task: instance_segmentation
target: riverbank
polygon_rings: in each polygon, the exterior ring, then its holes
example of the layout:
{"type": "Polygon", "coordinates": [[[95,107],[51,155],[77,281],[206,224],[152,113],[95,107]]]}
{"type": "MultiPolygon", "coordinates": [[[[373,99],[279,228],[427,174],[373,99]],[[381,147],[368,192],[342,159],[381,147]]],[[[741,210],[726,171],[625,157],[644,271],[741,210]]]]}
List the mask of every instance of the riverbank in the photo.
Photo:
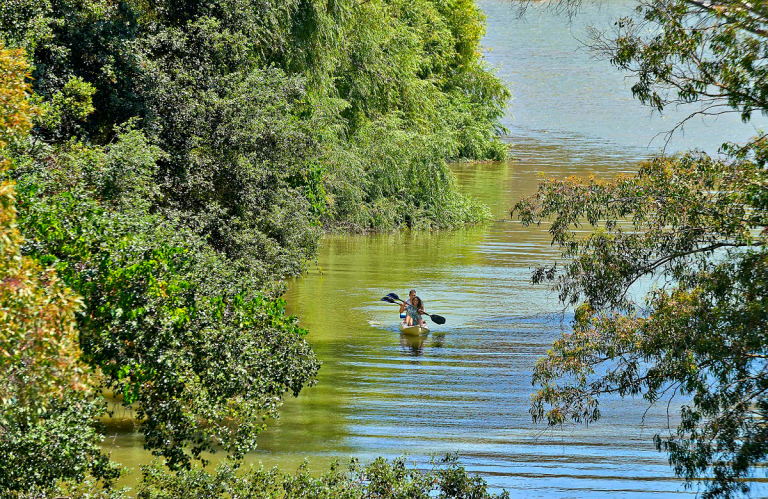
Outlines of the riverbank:
{"type": "MultiPolygon", "coordinates": [[[[500,67],[499,74],[517,90],[504,122],[514,133],[509,139],[516,162],[451,163],[459,190],[491,208],[491,222],[455,231],[386,233],[363,236],[334,234],[323,237],[317,261],[306,276],[290,282],[286,300],[289,313],[297,315],[310,331],[308,339],[323,362],[318,385],[285,402],[280,419],[271,421],[250,461],[293,471],[307,458],[313,470],[326,470],[331,461],[353,455],[365,461],[381,455],[393,458],[405,452],[423,468],[432,453],[459,451],[469,473],[480,473],[498,493],[503,488],[534,497],[646,497],[650,494],[686,498],[663,456],[652,448],[652,418],[642,426],[643,404],[612,402],[600,426],[545,434],[531,424],[528,410],[531,368],[562,330],[556,298],[544,289],[530,286],[530,267],[556,257],[545,230],[525,230],[508,218],[508,207],[535,190],[539,176],[594,175],[605,177],[634,172],[638,162],[659,150],[646,144],[668,121],[654,118],[629,97],[622,77],[581,50],[564,20],[545,14],[517,23],[503,2],[483,2],[490,29],[483,43],[494,49],[487,56],[500,67]],[[415,286],[431,312],[444,315],[449,321],[419,345],[400,340],[392,307],[377,301],[387,291],[402,293],[415,286]],[[612,118],[602,121],[572,111],[585,103],[603,107],[612,118]]],[[[122,450],[115,454],[135,466],[149,459],[136,437],[120,434],[116,439],[122,450]]],[[[716,127],[690,128],[677,147],[708,140],[726,126],[721,120],[716,127]]],[[[612,12],[588,11],[590,19],[609,19],[612,12]]],[[[727,126],[736,133],[745,127],[737,122],[727,126]]]]}

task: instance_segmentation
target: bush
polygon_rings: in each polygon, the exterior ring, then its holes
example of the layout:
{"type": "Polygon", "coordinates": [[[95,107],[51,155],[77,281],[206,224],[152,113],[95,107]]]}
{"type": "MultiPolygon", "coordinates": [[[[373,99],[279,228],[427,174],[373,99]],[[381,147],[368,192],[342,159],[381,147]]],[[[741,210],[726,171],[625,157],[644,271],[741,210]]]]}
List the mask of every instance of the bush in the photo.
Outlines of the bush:
{"type": "Polygon", "coordinates": [[[0,417],[0,463],[0,496],[9,496],[23,492],[46,493],[57,480],[79,481],[90,475],[109,481],[119,477],[119,470],[101,451],[101,442],[105,436],[94,425],[94,420],[104,413],[104,408],[74,393],[61,397],[51,397],[33,407],[13,402],[3,405],[0,417]]]}
{"type": "Polygon", "coordinates": [[[134,404],[147,447],[166,458],[171,467],[188,466],[191,458],[221,448],[237,456],[252,448],[266,418],[275,415],[282,395],[288,390],[295,394],[316,375],[319,364],[304,338],[306,332],[284,313],[284,303],[244,283],[249,274],[230,269],[228,261],[189,230],[151,212],[147,179],[152,173],[157,152],[134,130],[120,135],[116,143],[105,149],[76,146],[44,155],[45,161],[33,158],[14,172],[22,177],[19,186],[25,200],[21,212],[21,227],[28,237],[25,248],[28,255],[55,269],[65,283],[82,297],[83,307],[77,319],[83,358],[92,371],[100,372],[100,385],[116,394],[127,408],[134,404]],[[119,174],[128,164],[134,173],[130,180],[119,174]]]}
{"type": "Polygon", "coordinates": [[[454,454],[432,462],[432,468],[424,472],[407,466],[405,458],[399,458],[389,461],[380,457],[365,466],[353,459],[345,470],[338,462],[331,465],[330,469],[319,477],[310,475],[306,461],[295,474],[283,474],[276,468],[269,470],[254,467],[246,468],[237,463],[222,462],[212,474],[198,468],[174,474],[166,472],[157,464],[143,468],[143,475],[137,491],[137,497],[141,499],[204,499],[220,497],[237,497],[243,499],[422,499],[434,498],[447,499],[478,499],[509,498],[507,491],[497,495],[489,493],[486,482],[480,477],[468,475],[454,454]]]}

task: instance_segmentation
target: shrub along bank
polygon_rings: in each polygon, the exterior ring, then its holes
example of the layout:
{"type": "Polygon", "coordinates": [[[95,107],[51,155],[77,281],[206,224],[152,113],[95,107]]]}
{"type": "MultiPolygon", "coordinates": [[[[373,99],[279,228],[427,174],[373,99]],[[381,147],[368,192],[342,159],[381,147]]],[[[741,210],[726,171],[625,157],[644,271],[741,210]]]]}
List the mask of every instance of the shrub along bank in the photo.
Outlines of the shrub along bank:
{"type": "MultiPolygon", "coordinates": [[[[334,462],[327,472],[318,477],[310,475],[306,461],[294,474],[286,474],[278,470],[244,466],[236,462],[223,462],[211,473],[196,468],[171,474],[156,463],[142,468],[142,477],[135,491],[135,497],[142,499],[206,499],[214,497],[224,497],[244,499],[449,499],[507,499],[511,496],[505,491],[498,495],[489,492],[487,484],[482,478],[469,476],[454,455],[449,455],[439,460],[434,460],[430,469],[421,471],[408,465],[403,457],[389,461],[380,457],[365,466],[353,459],[346,468],[334,462]]],[[[100,490],[90,481],[76,485],[72,484],[60,488],[57,492],[71,499],[124,499],[134,497],[128,489],[100,490]]]]}

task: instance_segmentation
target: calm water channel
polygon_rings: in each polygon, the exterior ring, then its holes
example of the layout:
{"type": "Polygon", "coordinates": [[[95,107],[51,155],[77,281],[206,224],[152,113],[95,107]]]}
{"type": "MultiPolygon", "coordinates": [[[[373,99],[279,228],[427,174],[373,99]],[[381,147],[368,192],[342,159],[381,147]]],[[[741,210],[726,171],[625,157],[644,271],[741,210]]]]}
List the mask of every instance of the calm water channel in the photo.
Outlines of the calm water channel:
{"type": "MultiPolygon", "coordinates": [[[[249,460],[292,470],[305,458],[319,472],[334,458],[410,455],[411,461],[424,465],[432,454],[459,453],[468,471],[481,474],[493,487],[510,489],[513,497],[693,497],[674,477],[664,455],[653,450],[652,435],[667,425],[666,406],[649,409],[641,402],[604,400],[604,420],[591,427],[547,431],[532,424],[528,413],[532,367],[570,320],[547,289],[530,285],[530,268],[557,256],[543,228],[525,228],[509,219],[508,208],[522,196],[533,193],[540,172],[555,176],[593,174],[606,177],[636,170],[637,162],[666,145],[658,133],[668,130],[683,114],[652,116],[633,99],[623,77],[580,47],[585,22],[606,26],[632,4],[621,1],[590,7],[572,24],[547,12],[531,11],[521,23],[509,5],[497,0],[481,2],[488,19],[488,58],[515,93],[507,119],[515,160],[503,163],[454,165],[459,187],[489,205],[496,219],[491,224],[453,232],[324,237],[318,261],[306,276],[292,282],[287,297],[289,308],[310,331],[309,340],[323,363],[317,386],[286,402],[280,419],[272,422],[249,460]],[[446,316],[448,322],[421,341],[407,340],[396,331],[397,309],[378,300],[389,291],[405,295],[412,286],[425,301],[429,311],[446,316]]],[[[734,117],[713,121],[694,120],[666,146],[668,151],[697,146],[713,153],[724,139],[742,140],[754,133],[757,124],[743,125],[734,117]]],[[[137,435],[119,434],[111,443],[114,458],[132,467],[150,460],[137,435]]]]}

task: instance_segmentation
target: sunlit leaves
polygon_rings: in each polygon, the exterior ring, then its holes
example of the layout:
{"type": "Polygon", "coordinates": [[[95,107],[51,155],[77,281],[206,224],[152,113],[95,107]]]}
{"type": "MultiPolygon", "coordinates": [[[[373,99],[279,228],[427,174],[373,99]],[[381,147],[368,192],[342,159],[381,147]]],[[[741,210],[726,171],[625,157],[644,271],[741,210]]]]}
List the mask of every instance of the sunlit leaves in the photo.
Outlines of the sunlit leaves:
{"type": "Polygon", "coordinates": [[[767,68],[764,61],[768,38],[768,17],[762,2],[753,4],[729,0],[706,1],[690,0],[643,0],[638,7],[636,18],[624,18],[618,21],[612,33],[595,33],[595,47],[617,67],[636,76],[631,92],[641,101],[661,111],[671,105],[696,102],[697,109],[691,111],[713,115],[734,111],[739,112],[744,121],[748,121],[754,112],[764,113],[768,106],[767,68]]]}
{"type": "Polygon", "coordinates": [[[690,153],[673,158],[659,158],[644,164],[636,176],[621,176],[612,182],[580,178],[554,179],[541,183],[537,194],[519,202],[514,209],[527,225],[552,217],[549,231],[553,239],[563,250],[563,256],[570,258],[566,272],[557,278],[557,288],[563,301],[570,303],[586,300],[593,306],[621,307],[625,304],[627,288],[643,275],[665,271],[674,277],[685,271],[692,256],[699,254],[709,255],[718,248],[737,247],[761,244],[763,237],[754,231],[768,224],[768,213],[750,204],[753,189],[764,190],[765,174],[758,163],[745,161],[733,162],[714,160],[701,153],[690,153]],[[597,227],[591,234],[581,237],[573,230],[585,224],[597,227]]]}
{"type": "MultiPolygon", "coordinates": [[[[321,228],[372,229],[451,227],[488,218],[487,210],[460,194],[444,160],[457,157],[504,158],[498,123],[510,94],[481,61],[482,15],[472,0],[303,1],[143,2],[14,0],[0,6],[0,37],[29,50],[36,101],[42,110],[29,141],[17,144],[13,176],[21,186],[20,220],[28,273],[59,293],[65,342],[48,342],[62,360],[59,382],[68,383],[64,360],[77,357],[76,337],[89,368],[116,401],[134,409],[148,449],[166,458],[170,467],[183,468],[204,452],[221,449],[238,456],[253,448],[266,417],[274,416],[284,394],[311,384],[319,365],[295,319],[286,315],[279,297],[285,277],[300,274],[316,252],[321,228]],[[72,321],[75,304],[79,306],[75,331],[72,321]],[[77,302],[64,283],[81,297],[77,302]]],[[[14,323],[13,345],[23,345],[23,328],[14,323]]],[[[13,81],[22,94],[30,89],[19,79],[13,81]]]]}
{"type": "MultiPolygon", "coordinates": [[[[0,406],[13,402],[33,406],[37,398],[52,394],[59,394],[68,387],[81,388],[85,380],[85,374],[78,362],[79,352],[74,314],[81,306],[80,299],[63,284],[52,268],[48,268],[21,254],[22,237],[17,227],[16,198],[14,184],[4,179],[0,185],[0,323],[0,378],[0,406]]],[[[30,106],[27,101],[27,66],[22,52],[0,48],[0,96],[4,117],[0,127],[0,155],[0,172],[5,173],[9,164],[5,158],[7,142],[23,136],[30,128],[30,106]]]]}
{"type": "Polygon", "coordinates": [[[548,220],[553,242],[562,248],[565,264],[560,268],[541,268],[536,275],[542,281],[551,281],[565,303],[578,305],[571,332],[563,335],[536,367],[533,381],[541,386],[530,409],[534,418],[555,426],[567,422],[590,423],[600,419],[599,398],[607,394],[642,397],[652,404],[681,393],[690,397],[677,430],[654,438],[658,449],[667,451],[677,474],[690,481],[703,480],[705,497],[730,497],[749,488],[745,482],[768,457],[766,421],[768,410],[765,332],[768,328],[768,256],[766,252],[768,217],[764,200],[768,192],[768,174],[764,168],[764,138],[759,137],[747,148],[728,147],[733,157],[715,160],[697,152],[657,159],[643,165],[637,175],[620,177],[611,182],[572,178],[542,182],[537,193],[514,207],[526,224],[548,220]],[[634,283],[654,276],[656,284],[639,302],[632,294],[634,283]]]}
{"type": "Polygon", "coordinates": [[[27,494],[45,498],[58,479],[80,481],[90,475],[110,482],[119,476],[118,466],[110,462],[108,456],[101,453],[101,442],[104,436],[94,425],[94,420],[103,414],[103,407],[71,393],[66,399],[46,398],[41,409],[15,403],[5,407],[0,436],[0,454],[4,457],[0,462],[0,489],[5,497],[23,497],[27,494]]]}
{"type": "Polygon", "coordinates": [[[185,466],[202,452],[223,449],[236,456],[253,448],[266,417],[275,415],[285,391],[295,394],[315,376],[319,365],[295,319],[284,315],[284,303],[243,285],[252,281],[192,233],[150,212],[151,205],[142,201],[160,152],[148,144],[137,130],[123,132],[106,151],[76,148],[25,166],[22,187],[27,199],[23,213],[23,227],[29,238],[28,249],[36,258],[56,266],[61,277],[82,296],[83,308],[77,320],[84,360],[101,374],[99,383],[127,407],[133,406],[148,448],[165,457],[171,467],[185,466]],[[131,165],[131,176],[117,175],[131,165]]]}
{"type": "MultiPolygon", "coordinates": [[[[53,268],[41,264],[20,252],[24,241],[17,227],[16,195],[13,183],[3,179],[0,188],[0,456],[0,490],[4,494],[48,488],[58,478],[80,479],[88,473],[105,478],[114,478],[116,474],[100,450],[101,435],[93,428],[93,419],[102,412],[100,407],[89,402],[75,391],[86,392],[91,374],[81,362],[75,315],[82,307],[81,299],[66,287],[53,268]]],[[[22,51],[7,50],[0,45],[0,107],[3,113],[0,126],[0,174],[6,175],[9,163],[6,158],[8,142],[23,138],[30,127],[31,108],[27,100],[27,65],[22,51]]]]}
{"type": "Polygon", "coordinates": [[[28,101],[31,86],[28,81],[29,73],[29,66],[21,49],[9,49],[0,41],[0,147],[4,147],[12,140],[25,135],[31,127],[32,107],[28,101]]]}
{"type": "Polygon", "coordinates": [[[403,457],[390,461],[380,457],[365,465],[353,460],[344,468],[337,462],[332,463],[330,469],[318,477],[311,473],[305,462],[295,474],[286,474],[278,470],[243,466],[238,463],[222,462],[212,474],[200,469],[182,472],[176,475],[169,475],[155,464],[143,468],[143,476],[138,488],[138,497],[145,499],[156,499],[217,497],[226,494],[249,499],[273,498],[290,499],[362,499],[366,498],[387,499],[404,498],[425,499],[432,497],[447,499],[473,498],[478,499],[509,498],[509,493],[491,494],[486,483],[481,477],[468,475],[455,455],[448,455],[441,459],[433,459],[431,468],[425,471],[409,466],[403,457]]]}

